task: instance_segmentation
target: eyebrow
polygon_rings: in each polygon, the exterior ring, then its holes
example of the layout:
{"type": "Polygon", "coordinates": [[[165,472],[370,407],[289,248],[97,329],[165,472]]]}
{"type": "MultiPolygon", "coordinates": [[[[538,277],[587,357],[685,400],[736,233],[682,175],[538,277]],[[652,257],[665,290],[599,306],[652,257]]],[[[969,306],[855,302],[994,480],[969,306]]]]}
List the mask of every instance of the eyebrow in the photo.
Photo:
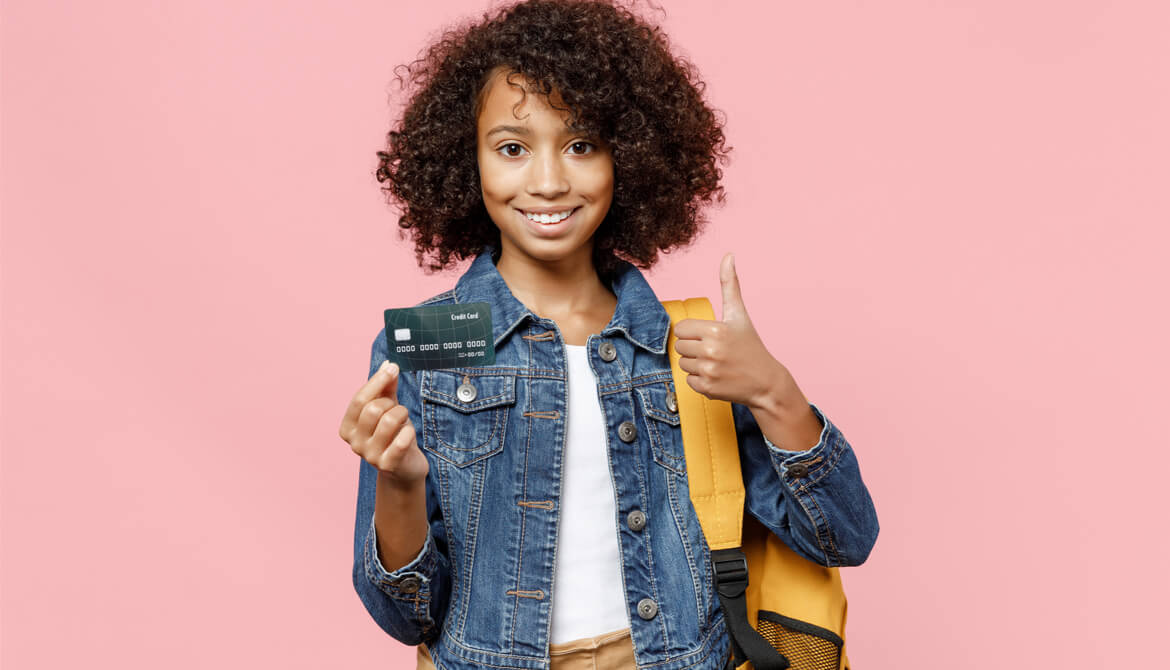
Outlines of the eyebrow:
{"type": "MultiPolygon", "coordinates": [[[[527,136],[531,135],[531,131],[526,127],[510,125],[497,125],[485,134],[485,138],[489,138],[493,135],[500,133],[509,133],[527,136]]],[[[560,132],[564,135],[578,134],[581,131],[565,128],[560,132]]]]}
{"type": "Polygon", "coordinates": [[[485,137],[489,137],[498,133],[510,133],[522,135],[529,135],[530,131],[526,127],[505,125],[500,125],[493,128],[486,133],[485,137]]]}

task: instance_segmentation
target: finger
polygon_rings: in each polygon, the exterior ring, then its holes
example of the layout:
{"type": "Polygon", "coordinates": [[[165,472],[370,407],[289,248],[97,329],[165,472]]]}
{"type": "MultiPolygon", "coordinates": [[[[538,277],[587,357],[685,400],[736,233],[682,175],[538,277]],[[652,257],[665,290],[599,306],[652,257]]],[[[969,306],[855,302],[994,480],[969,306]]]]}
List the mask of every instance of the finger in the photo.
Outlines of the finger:
{"type": "Polygon", "coordinates": [[[701,370],[700,365],[700,360],[697,358],[684,357],[679,359],[679,367],[685,372],[693,374],[699,374],[701,370]]]}
{"type": "Polygon", "coordinates": [[[706,339],[702,340],[678,340],[675,344],[675,348],[679,355],[681,360],[688,359],[691,364],[700,362],[712,364],[718,364],[725,361],[729,358],[727,347],[719,346],[717,340],[706,339]]]}
{"type": "Polygon", "coordinates": [[[352,431],[354,427],[359,425],[359,419],[366,405],[376,397],[387,397],[396,404],[397,381],[399,372],[397,364],[384,360],[380,366],[358,390],[351,399],[346,409],[339,431],[344,440],[346,434],[352,431]]]}
{"type": "Polygon", "coordinates": [[[400,405],[388,409],[381,417],[370,438],[370,456],[375,458],[391,444],[405,426],[411,422],[411,417],[407,412],[406,408],[400,405]]]}
{"type": "Polygon", "coordinates": [[[376,466],[381,470],[387,472],[395,472],[411,448],[416,448],[416,436],[414,426],[408,421],[399,431],[377,461],[376,466]]]}
{"type": "Polygon", "coordinates": [[[392,441],[390,447],[399,450],[405,450],[417,446],[416,440],[417,438],[416,431],[412,422],[407,421],[392,441]]]}
{"type": "Polygon", "coordinates": [[[364,450],[367,443],[382,415],[391,408],[391,400],[384,398],[379,398],[368,403],[364,406],[356,420],[351,422],[348,418],[342,425],[339,431],[342,439],[349,443],[354,452],[364,455],[364,450]]]}
{"type": "Polygon", "coordinates": [[[381,397],[369,401],[362,410],[354,430],[353,441],[359,445],[367,441],[375,431],[384,414],[397,405],[392,399],[381,397]]]}
{"type": "Polygon", "coordinates": [[[396,405],[382,414],[377,423],[369,441],[374,449],[385,449],[397,435],[404,426],[409,423],[409,416],[406,406],[396,405]]]}
{"type": "Polygon", "coordinates": [[[399,367],[396,363],[385,361],[370,379],[359,390],[355,395],[355,401],[364,405],[375,398],[384,397],[393,400],[397,405],[397,388],[400,371],[399,367]]]}
{"type": "Polygon", "coordinates": [[[743,303],[738,278],[734,264],[734,257],[732,253],[727,253],[722,259],[720,267],[720,280],[723,300],[721,321],[725,322],[737,320],[746,317],[746,309],[743,303]]]}
{"type": "Polygon", "coordinates": [[[721,322],[709,320],[688,318],[679,321],[674,327],[674,334],[679,340],[694,339],[702,339],[706,337],[716,337],[724,326],[721,322]]]}
{"type": "Polygon", "coordinates": [[[391,472],[395,469],[401,458],[401,451],[390,446],[397,435],[409,421],[391,412],[387,412],[379,423],[374,437],[367,441],[363,455],[365,459],[380,470],[391,472]]]}
{"type": "Polygon", "coordinates": [[[707,346],[702,340],[694,339],[680,339],[675,342],[675,349],[681,357],[698,358],[708,355],[707,346]]]}
{"type": "Polygon", "coordinates": [[[708,380],[699,375],[692,374],[687,376],[685,380],[688,385],[697,392],[707,396],[708,390],[709,392],[708,380]]]}

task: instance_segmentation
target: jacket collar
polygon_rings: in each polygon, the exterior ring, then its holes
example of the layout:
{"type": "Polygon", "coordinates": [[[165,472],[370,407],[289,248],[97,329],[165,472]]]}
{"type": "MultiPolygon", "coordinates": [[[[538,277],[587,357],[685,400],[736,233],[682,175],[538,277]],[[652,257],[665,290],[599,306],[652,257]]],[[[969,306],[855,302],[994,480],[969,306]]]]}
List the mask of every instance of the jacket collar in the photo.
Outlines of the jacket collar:
{"type": "MultiPolygon", "coordinates": [[[[610,322],[602,331],[601,335],[610,336],[619,333],[634,344],[652,353],[663,354],[670,324],[669,316],[639,270],[628,262],[622,261],[610,287],[617,297],[617,306],[610,322]]],[[[542,320],[515,298],[499,273],[492,258],[493,247],[486,245],[454,286],[455,303],[487,302],[491,305],[494,346],[498,346],[504,338],[527,318],[542,320]]]]}

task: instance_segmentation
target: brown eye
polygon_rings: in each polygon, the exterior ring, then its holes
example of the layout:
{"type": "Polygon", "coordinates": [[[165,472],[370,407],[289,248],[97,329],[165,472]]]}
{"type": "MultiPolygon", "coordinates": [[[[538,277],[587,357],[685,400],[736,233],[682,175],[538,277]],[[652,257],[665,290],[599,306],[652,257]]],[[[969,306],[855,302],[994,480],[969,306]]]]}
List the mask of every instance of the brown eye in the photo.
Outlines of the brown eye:
{"type": "Polygon", "coordinates": [[[505,156],[510,157],[516,157],[520,154],[516,154],[509,152],[509,147],[514,147],[523,152],[523,147],[516,143],[508,143],[501,146],[497,151],[503,152],[505,156]]]}
{"type": "MultiPolygon", "coordinates": [[[[588,147],[595,150],[595,145],[589,142],[583,141],[579,141],[574,143],[570,146],[574,148],[579,147],[588,147]]],[[[583,152],[583,153],[579,155],[587,155],[588,153],[592,153],[592,151],[583,152]]]]}

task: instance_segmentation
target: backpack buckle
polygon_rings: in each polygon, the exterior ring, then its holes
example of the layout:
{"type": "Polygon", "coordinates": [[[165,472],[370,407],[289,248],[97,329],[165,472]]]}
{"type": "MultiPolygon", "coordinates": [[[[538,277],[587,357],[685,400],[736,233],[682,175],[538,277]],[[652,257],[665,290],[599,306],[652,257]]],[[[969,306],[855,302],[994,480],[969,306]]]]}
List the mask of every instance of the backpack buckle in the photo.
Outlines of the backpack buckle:
{"type": "Polygon", "coordinates": [[[716,550],[711,552],[712,561],[717,589],[722,596],[729,598],[735,598],[744,593],[749,582],[748,575],[748,567],[745,555],[740,547],[728,549],[716,550]]]}

